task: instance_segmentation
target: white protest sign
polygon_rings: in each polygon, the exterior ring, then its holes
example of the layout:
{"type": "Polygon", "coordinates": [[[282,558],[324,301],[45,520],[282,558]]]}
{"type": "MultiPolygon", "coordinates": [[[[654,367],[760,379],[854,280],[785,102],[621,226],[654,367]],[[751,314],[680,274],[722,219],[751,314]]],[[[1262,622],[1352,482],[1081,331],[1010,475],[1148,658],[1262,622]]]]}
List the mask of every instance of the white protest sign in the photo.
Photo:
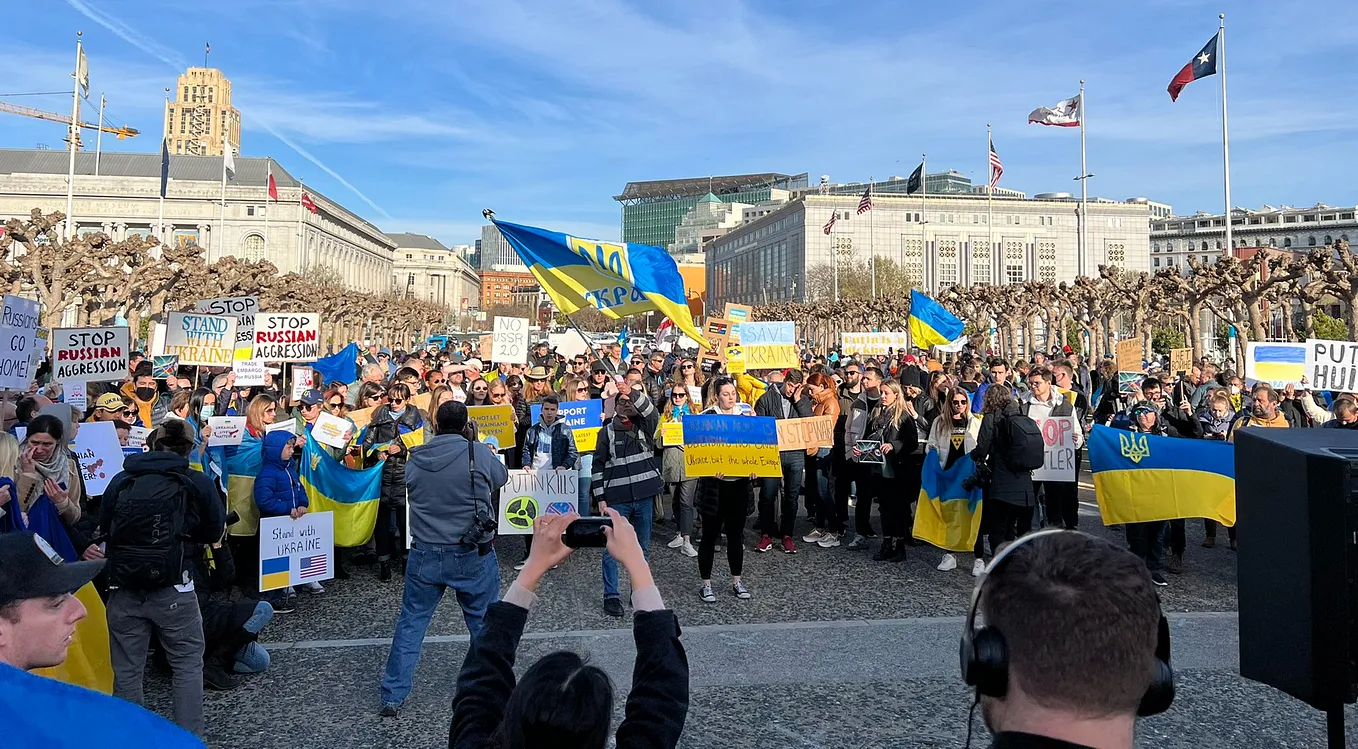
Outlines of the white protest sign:
{"type": "Polygon", "coordinates": [[[68,381],[64,387],[64,402],[83,411],[87,408],[87,387],[85,382],[81,381],[68,381]]]}
{"type": "Polygon", "coordinates": [[[236,341],[234,345],[236,359],[247,359],[251,356],[254,339],[255,315],[259,310],[258,296],[245,296],[199,300],[194,304],[197,311],[217,315],[234,316],[236,320],[236,341]]]}
{"type": "Polygon", "coordinates": [[[144,449],[146,445],[146,440],[149,435],[150,430],[144,427],[138,426],[131,426],[129,432],[127,447],[134,448],[144,449]]]}
{"type": "Polygon", "coordinates": [[[33,379],[32,374],[35,370],[34,353],[37,344],[34,330],[10,326],[0,326],[0,389],[11,390],[25,390],[33,379]]]}
{"type": "Polygon", "coordinates": [[[220,417],[214,416],[209,418],[208,424],[211,429],[211,435],[208,442],[213,446],[236,446],[241,445],[246,431],[246,418],[241,416],[231,417],[220,417]]]}
{"type": "Polygon", "coordinates": [[[114,327],[62,328],[53,329],[53,380],[63,382],[74,380],[103,382],[122,380],[128,376],[129,330],[126,326],[114,327]]]}
{"type": "Polygon", "coordinates": [[[1358,392],[1358,343],[1343,341],[1316,339],[1308,339],[1306,343],[1305,358],[1305,375],[1311,389],[1319,391],[1358,392]]]}
{"type": "Polygon", "coordinates": [[[332,512],[309,512],[295,520],[288,515],[261,518],[259,522],[260,553],[259,572],[259,590],[264,591],[331,579],[334,575],[334,533],[332,512]]]}
{"type": "Polygon", "coordinates": [[[266,384],[265,361],[250,359],[246,360],[238,359],[231,363],[236,376],[235,383],[236,387],[262,386],[266,384]]]}
{"type": "Polygon", "coordinates": [[[348,421],[334,416],[328,413],[322,412],[318,417],[312,428],[311,433],[318,443],[335,448],[343,449],[347,448],[354,431],[354,425],[348,421]]]}
{"type": "Polygon", "coordinates": [[[296,420],[290,417],[286,417],[282,420],[266,426],[265,430],[266,434],[278,431],[285,431],[291,434],[296,434],[296,420]]]}
{"type": "Polygon", "coordinates": [[[1043,436],[1045,453],[1043,467],[1032,471],[1032,481],[1071,482],[1076,481],[1075,438],[1076,425],[1073,417],[1067,416],[1034,418],[1043,436]]]}
{"type": "Polygon", "coordinates": [[[167,318],[163,355],[178,355],[180,365],[229,366],[234,361],[236,334],[236,318],[232,316],[219,316],[197,313],[169,312],[167,318]]]}
{"type": "Polygon", "coordinates": [[[124,454],[113,423],[109,422],[88,422],[80,425],[72,446],[77,455],[87,495],[92,496],[102,495],[113,476],[122,470],[124,454]]]}
{"type": "Polygon", "coordinates": [[[291,400],[298,401],[307,392],[313,388],[313,374],[314,370],[310,367],[302,367],[294,366],[291,371],[292,376],[291,389],[291,400]]]}
{"type": "Polygon", "coordinates": [[[6,294],[3,298],[3,312],[0,312],[0,326],[14,327],[36,331],[39,326],[39,305],[37,301],[6,294]]]}
{"type": "Polygon", "coordinates": [[[795,324],[789,321],[779,321],[777,322],[745,322],[741,324],[740,342],[742,346],[747,347],[759,345],[787,345],[796,343],[795,324]]]}
{"type": "Polygon", "coordinates": [[[155,323],[151,328],[149,333],[150,341],[150,354],[153,358],[159,356],[165,356],[164,352],[166,333],[166,324],[162,323],[155,323]]]}
{"type": "Polygon", "coordinates": [[[255,317],[255,331],[252,358],[271,361],[305,362],[320,359],[320,313],[257,313],[255,317]]]}
{"type": "Polygon", "coordinates": [[[910,347],[909,334],[905,332],[845,332],[841,334],[842,340],[842,351],[846,354],[857,354],[861,356],[879,356],[888,354],[889,350],[897,352],[910,347]]]}
{"type": "Polygon", "coordinates": [[[547,470],[537,471],[526,469],[522,470],[510,470],[508,482],[501,492],[498,534],[503,535],[527,535],[532,533],[533,519],[540,514],[567,514],[578,509],[578,472],[574,470],[547,470]]]}
{"type": "Polygon", "coordinates": [[[496,317],[494,325],[492,353],[491,358],[497,364],[507,363],[526,364],[529,340],[528,319],[522,318],[496,317]]]}

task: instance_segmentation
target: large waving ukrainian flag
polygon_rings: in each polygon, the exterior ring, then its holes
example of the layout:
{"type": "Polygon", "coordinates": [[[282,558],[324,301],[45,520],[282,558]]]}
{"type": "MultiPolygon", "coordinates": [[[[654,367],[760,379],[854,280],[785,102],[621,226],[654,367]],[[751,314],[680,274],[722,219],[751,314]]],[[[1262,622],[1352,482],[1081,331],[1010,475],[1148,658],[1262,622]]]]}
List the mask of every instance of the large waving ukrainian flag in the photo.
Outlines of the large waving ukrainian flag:
{"type": "Polygon", "coordinates": [[[963,338],[964,323],[936,301],[917,290],[911,289],[910,316],[908,321],[913,345],[923,348],[936,346],[959,351],[965,342],[963,338]]]}
{"type": "Polygon", "coordinates": [[[335,546],[351,547],[363,544],[373,534],[379,502],[383,463],[364,470],[352,469],[331,457],[307,430],[307,441],[302,456],[300,481],[308,497],[310,511],[333,511],[335,546]]]}
{"type": "Polygon", "coordinates": [[[228,509],[236,511],[240,519],[237,523],[229,527],[229,533],[234,536],[252,536],[258,533],[260,513],[254,497],[254,484],[262,466],[263,444],[261,439],[252,435],[247,431],[240,445],[226,450],[228,509]]]}
{"type": "Polygon", "coordinates": [[[1234,445],[1225,442],[1149,435],[1095,425],[1088,440],[1088,451],[1097,498],[1105,525],[1199,517],[1213,520],[1232,527],[1236,517],[1234,462],[1234,445]]]}
{"type": "Polygon", "coordinates": [[[702,344],[706,340],[695,327],[688,307],[682,279],[674,259],[662,248],[636,243],[613,243],[579,238],[553,231],[492,220],[558,307],[567,314],[586,308],[593,308],[613,319],[657,310],[670,318],[686,335],[702,344]]]}
{"type": "Polygon", "coordinates": [[[980,530],[982,513],[981,490],[979,486],[969,491],[962,487],[962,481],[975,472],[976,465],[970,455],[964,455],[945,471],[941,466],[936,448],[930,449],[926,455],[921,477],[922,481],[913,530],[913,536],[944,550],[963,552],[973,551],[980,530]]]}

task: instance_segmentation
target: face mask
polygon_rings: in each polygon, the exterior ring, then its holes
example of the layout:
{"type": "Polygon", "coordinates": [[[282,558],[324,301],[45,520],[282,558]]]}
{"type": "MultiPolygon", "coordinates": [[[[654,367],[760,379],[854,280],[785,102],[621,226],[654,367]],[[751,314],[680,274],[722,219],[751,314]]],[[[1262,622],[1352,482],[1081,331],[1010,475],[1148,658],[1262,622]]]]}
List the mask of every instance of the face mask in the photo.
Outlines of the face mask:
{"type": "Polygon", "coordinates": [[[156,388],[137,387],[139,388],[135,388],[135,393],[140,400],[145,401],[149,401],[156,395],[156,388]]]}
{"type": "Polygon", "coordinates": [[[213,417],[215,413],[215,405],[204,405],[201,409],[201,418],[206,419],[213,417]]]}
{"type": "Polygon", "coordinates": [[[1230,385],[1229,390],[1232,395],[1236,395],[1240,393],[1240,387],[1235,385],[1230,385]]]}

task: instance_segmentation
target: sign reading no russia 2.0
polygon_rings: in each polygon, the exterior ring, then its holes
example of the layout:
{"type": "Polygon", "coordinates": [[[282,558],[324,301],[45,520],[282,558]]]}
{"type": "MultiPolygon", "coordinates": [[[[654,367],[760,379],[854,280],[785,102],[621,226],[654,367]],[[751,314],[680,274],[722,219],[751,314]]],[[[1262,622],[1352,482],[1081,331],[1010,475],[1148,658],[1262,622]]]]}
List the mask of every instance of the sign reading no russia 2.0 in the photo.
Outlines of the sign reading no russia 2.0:
{"type": "Polygon", "coordinates": [[[267,361],[292,362],[305,362],[314,361],[320,357],[320,343],[319,330],[321,317],[319,313],[256,313],[255,318],[255,332],[252,358],[267,361]]]}

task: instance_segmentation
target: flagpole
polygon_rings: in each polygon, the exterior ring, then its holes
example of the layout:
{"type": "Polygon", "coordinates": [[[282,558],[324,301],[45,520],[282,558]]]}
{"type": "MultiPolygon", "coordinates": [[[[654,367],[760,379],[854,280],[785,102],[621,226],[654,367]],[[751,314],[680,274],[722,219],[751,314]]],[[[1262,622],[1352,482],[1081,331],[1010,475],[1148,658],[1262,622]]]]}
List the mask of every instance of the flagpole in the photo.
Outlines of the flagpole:
{"type": "Polygon", "coordinates": [[[298,238],[297,259],[297,272],[302,273],[306,267],[304,255],[304,219],[306,210],[302,202],[302,198],[304,194],[304,185],[303,180],[299,178],[299,211],[297,233],[298,238]]]}
{"type": "Polygon", "coordinates": [[[834,268],[834,301],[839,302],[839,267],[838,250],[835,241],[835,221],[833,217],[838,208],[832,204],[832,218],[830,222],[831,257],[834,268]]]}
{"type": "MultiPolygon", "coordinates": [[[[992,284],[994,280],[995,266],[993,240],[993,186],[991,178],[993,174],[993,166],[990,161],[990,151],[993,147],[991,124],[987,122],[987,178],[987,218],[989,250],[991,259],[991,266],[992,284]]],[[[974,260],[974,251],[972,255],[974,260]]]]}
{"type": "MultiPolygon", "coordinates": [[[[162,141],[162,157],[167,164],[161,167],[167,170],[165,182],[159,191],[158,202],[158,217],[154,235],[164,243],[164,208],[165,194],[168,189],[168,170],[167,166],[169,161],[168,130],[164,135],[162,141]]],[[[166,122],[168,122],[169,99],[168,94],[165,98],[165,112],[166,122]]]]}
{"type": "MultiPolygon", "coordinates": [[[[870,227],[869,232],[869,249],[872,254],[870,265],[872,298],[876,298],[877,294],[876,289],[876,256],[874,238],[874,231],[875,223],[872,208],[870,205],[869,210],[870,227]]],[[[871,199],[874,179],[870,176],[868,192],[869,201],[871,199]]]]}
{"type": "Polygon", "coordinates": [[[271,165],[271,160],[266,161],[267,169],[267,173],[265,189],[266,193],[265,197],[264,246],[264,255],[266,259],[270,256],[268,254],[269,236],[269,218],[270,208],[269,203],[270,199],[269,192],[269,182],[272,176],[271,165]]]}
{"type": "Polygon", "coordinates": [[[921,178],[921,237],[922,241],[921,254],[922,263],[932,265],[928,246],[927,233],[927,155],[922,153],[920,170],[921,178]]]}
{"type": "Polygon", "coordinates": [[[213,253],[219,258],[225,256],[217,251],[220,246],[224,245],[225,237],[224,225],[225,221],[227,172],[227,160],[229,145],[227,134],[229,127],[229,123],[223,127],[222,143],[223,149],[222,159],[219,225],[218,237],[214,238],[209,254],[209,262],[211,262],[213,253]]]}
{"type": "Polygon", "coordinates": [[[1077,264],[1077,275],[1082,276],[1087,274],[1086,264],[1088,248],[1088,236],[1087,232],[1088,222],[1087,184],[1089,176],[1086,159],[1086,128],[1085,81],[1081,78],[1080,85],[1079,124],[1080,128],[1081,188],[1080,228],[1077,264]]]}
{"type": "Polygon", "coordinates": [[[65,237],[68,242],[72,240],[74,228],[72,215],[73,209],[73,191],[76,151],[79,134],[78,130],[80,93],[80,60],[83,53],[80,37],[84,33],[77,30],[77,49],[76,62],[73,74],[73,106],[69,134],[68,185],[66,205],[65,237]]]}
{"type": "Polygon", "coordinates": [[[1220,66],[1222,137],[1225,215],[1225,238],[1224,255],[1231,256],[1233,252],[1232,207],[1230,185],[1229,148],[1226,67],[1224,13],[1219,15],[1220,22],[1219,31],[1219,46],[1218,53],[1220,66]]]}
{"type": "Polygon", "coordinates": [[[102,125],[104,117],[104,112],[106,104],[106,100],[103,92],[101,92],[101,97],[96,134],[96,155],[94,171],[94,176],[99,177],[102,138],[103,130],[102,125]]]}

